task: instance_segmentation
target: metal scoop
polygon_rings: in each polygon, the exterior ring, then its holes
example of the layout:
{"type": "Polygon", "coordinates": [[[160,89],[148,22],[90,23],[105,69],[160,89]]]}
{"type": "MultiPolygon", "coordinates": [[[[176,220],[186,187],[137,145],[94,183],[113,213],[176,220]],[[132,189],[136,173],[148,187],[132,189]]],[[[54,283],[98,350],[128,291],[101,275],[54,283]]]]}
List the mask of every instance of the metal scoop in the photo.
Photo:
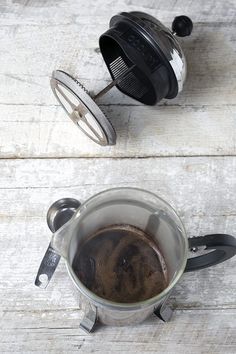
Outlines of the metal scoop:
{"type": "MultiPolygon", "coordinates": [[[[78,200],[71,198],[64,198],[60,199],[51,205],[48,211],[47,216],[47,223],[49,228],[53,233],[55,232],[71,219],[74,214],[81,204],[78,200]]],[[[55,252],[55,250],[51,246],[50,242],[49,245],[43,258],[38,271],[35,281],[35,285],[42,288],[46,288],[54,273],[60,260],[61,256],[55,252]]]]}

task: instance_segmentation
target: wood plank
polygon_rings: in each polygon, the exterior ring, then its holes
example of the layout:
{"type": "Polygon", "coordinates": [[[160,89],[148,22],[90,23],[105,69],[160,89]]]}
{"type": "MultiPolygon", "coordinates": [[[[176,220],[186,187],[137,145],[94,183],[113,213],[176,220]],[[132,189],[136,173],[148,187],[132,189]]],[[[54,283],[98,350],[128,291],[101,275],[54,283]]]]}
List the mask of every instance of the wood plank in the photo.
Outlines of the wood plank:
{"type": "MultiPolygon", "coordinates": [[[[196,236],[208,233],[229,233],[236,235],[234,194],[236,189],[236,180],[235,175],[236,157],[219,157],[215,158],[197,157],[191,158],[106,159],[76,159],[0,160],[0,196],[2,205],[0,219],[0,241],[1,257],[0,288],[0,310],[12,310],[29,311],[68,308],[74,309],[78,307],[73,286],[66,272],[63,262],[61,262],[47,290],[38,289],[33,284],[38,267],[50,239],[50,234],[46,224],[46,213],[50,204],[61,197],[74,197],[83,201],[94,194],[106,189],[119,186],[130,186],[143,188],[152,191],[168,201],[176,209],[184,223],[188,236],[196,236]]],[[[176,287],[171,299],[173,306],[179,309],[193,308],[197,309],[214,308],[235,308],[235,284],[235,258],[212,268],[193,273],[186,273],[176,287]]]]}
{"type": "MultiPolygon", "coordinates": [[[[194,228],[188,226],[187,231],[194,235],[204,231],[199,229],[201,219],[205,217],[235,217],[234,192],[236,188],[236,180],[234,172],[236,167],[236,157],[227,158],[221,157],[210,158],[206,157],[185,158],[109,159],[58,159],[8,160],[0,160],[0,190],[4,199],[5,216],[14,216],[19,217],[23,216],[40,217],[46,212],[47,206],[57,198],[67,195],[74,196],[84,201],[90,196],[102,190],[117,186],[136,186],[153,191],[171,203],[181,216],[186,218],[185,223],[192,225],[192,217],[196,218],[197,223],[194,228]],[[29,205],[26,197],[30,193],[35,193],[35,197],[39,200],[32,199],[32,204],[29,209],[23,209],[24,205],[29,205]],[[15,205],[7,202],[15,199],[15,205]]],[[[220,228],[220,232],[230,232],[227,228],[227,221],[223,225],[217,224],[216,229],[220,228]]],[[[213,224],[208,224],[207,228],[206,232],[212,231],[213,224]]],[[[236,231],[234,222],[228,226],[233,227],[232,232],[236,231]]]]}
{"type": "Polygon", "coordinates": [[[81,317],[81,311],[67,309],[60,311],[36,311],[28,312],[6,311],[1,314],[0,349],[2,353],[17,352],[21,353],[32,352],[70,353],[75,352],[90,353],[94,352],[103,354],[112,352],[127,353],[137,353],[198,354],[206,354],[210,353],[221,354],[234,354],[236,349],[236,310],[205,310],[175,311],[173,318],[169,323],[163,323],[153,317],[139,325],[128,327],[100,327],[95,333],[88,335],[78,328],[78,324],[81,317]]]}
{"type": "Polygon", "coordinates": [[[162,0],[155,1],[151,0],[144,0],[139,4],[134,0],[120,0],[118,3],[111,0],[97,0],[95,3],[90,0],[83,2],[78,1],[72,4],[70,0],[40,0],[40,3],[33,0],[3,0],[0,7],[1,19],[5,24],[15,23],[16,19],[21,23],[34,23],[39,21],[44,25],[54,25],[56,26],[73,22],[77,23],[79,17],[87,19],[89,15],[95,22],[99,17],[103,22],[105,18],[109,19],[112,15],[124,11],[143,11],[149,12],[154,16],[158,16],[170,22],[175,16],[185,14],[192,17],[195,21],[222,22],[231,22],[235,20],[235,10],[236,6],[234,1],[227,0],[223,3],[219,0],[215,1],[213,0],[192,2],[191,0],[183,0],[179,1],[173,0],[168,1],[162,0]]]}
{"type": "Polygon", "coordinates": [[[141,106],[137,107],[125,107],[121,106],[103,107],[103,109],[110,118],[117,132],[117,145],[110,147],[101,147],[90,140],[75,126],[60,107],[30,106],[2,106],[2,118],[0,122],[1,135],[0,144],[0,158],[35,157],[124,157],[173,156],[220,155],[236,155],[236,149],[236,107],[223,106],[206,108],[161,106],[157,108],[141,106]]]}

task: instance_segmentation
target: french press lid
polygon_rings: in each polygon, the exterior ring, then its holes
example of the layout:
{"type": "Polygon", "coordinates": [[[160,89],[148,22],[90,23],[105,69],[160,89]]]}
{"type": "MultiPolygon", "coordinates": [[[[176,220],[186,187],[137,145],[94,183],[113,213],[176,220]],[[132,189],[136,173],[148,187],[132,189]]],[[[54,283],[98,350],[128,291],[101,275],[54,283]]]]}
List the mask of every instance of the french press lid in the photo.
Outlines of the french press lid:
{"type": "Polygon", "coordinates": [[[92,96],[79,81],[63,71],[57,70],[53,72],[51,80],[51,87],[57,99],[74,123],[91,139],[99,145],[114,145],[116,141],[116,133],[111,123],[99,106],[97,101],[114,86],[115,86],[124,94],[144,104],[153,105],[157,103],[163,98],[172,99],[181,91],[186,77],[186,63],[184,55],[175,35],[182,37],[190,35],[193,27],[192,21],[187,16],[180,16],[175,18],[172,24],[172,31],[167,28],[159,21],[146,13],[138,12],[123,12],[111,18],[109,29],[100,36],[99,43],[101,53],[112,78],[112,82],[98,93],[92,96]]]}

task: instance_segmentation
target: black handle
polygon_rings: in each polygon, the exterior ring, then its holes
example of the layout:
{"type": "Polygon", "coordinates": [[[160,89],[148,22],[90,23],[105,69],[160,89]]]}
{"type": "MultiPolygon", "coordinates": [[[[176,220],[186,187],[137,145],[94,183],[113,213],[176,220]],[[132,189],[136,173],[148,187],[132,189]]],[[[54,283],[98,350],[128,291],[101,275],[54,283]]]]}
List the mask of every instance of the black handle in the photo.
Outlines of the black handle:
{"type": "Polygon", "coordinates": [[[236,238],[230,235],[224,234],[213,234],[199,237],[189,238],[189,248],[196,248],[200,246],[206,246],[205,250],[215,250],[203,255],[188,259],[186,267],[184,272],[188,272],[198,270],[212,266],[220,263],[224,261],[233,257],[236,253],[236,238]]]}

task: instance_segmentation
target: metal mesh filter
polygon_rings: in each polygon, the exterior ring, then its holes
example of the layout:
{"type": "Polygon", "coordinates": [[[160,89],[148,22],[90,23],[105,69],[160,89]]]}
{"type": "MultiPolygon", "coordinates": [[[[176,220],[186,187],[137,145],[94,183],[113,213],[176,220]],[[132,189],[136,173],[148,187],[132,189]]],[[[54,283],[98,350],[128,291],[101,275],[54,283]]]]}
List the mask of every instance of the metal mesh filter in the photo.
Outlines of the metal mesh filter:
{"type": "MultiPolygon", "coordinates": [[[[144,95],[146,94],[148,90],[146,86],[135,76],[134,72],[131,72],[125,76],[122,80],[121,79],[117,85],[117,87],[125,94],[130,95],[134,98],[139,99],[144,95]]],[[[127,64],[125,62],[122,58],[123,57],[119,56],[113,61],[109,64],[110,69],[113,77],[115,79],[121,76],[128,68],[127,64]]]]}
{"type": "Polygon", "coordinates": [[[109,65],[113,75],[114,79],[115,79],[120,76],[121,76],[123,72],[125,72],[128,68],[128,67],[124,61],[121,56],[118,56],[114,61],[109,64],[111,65],[109,65]]]}

